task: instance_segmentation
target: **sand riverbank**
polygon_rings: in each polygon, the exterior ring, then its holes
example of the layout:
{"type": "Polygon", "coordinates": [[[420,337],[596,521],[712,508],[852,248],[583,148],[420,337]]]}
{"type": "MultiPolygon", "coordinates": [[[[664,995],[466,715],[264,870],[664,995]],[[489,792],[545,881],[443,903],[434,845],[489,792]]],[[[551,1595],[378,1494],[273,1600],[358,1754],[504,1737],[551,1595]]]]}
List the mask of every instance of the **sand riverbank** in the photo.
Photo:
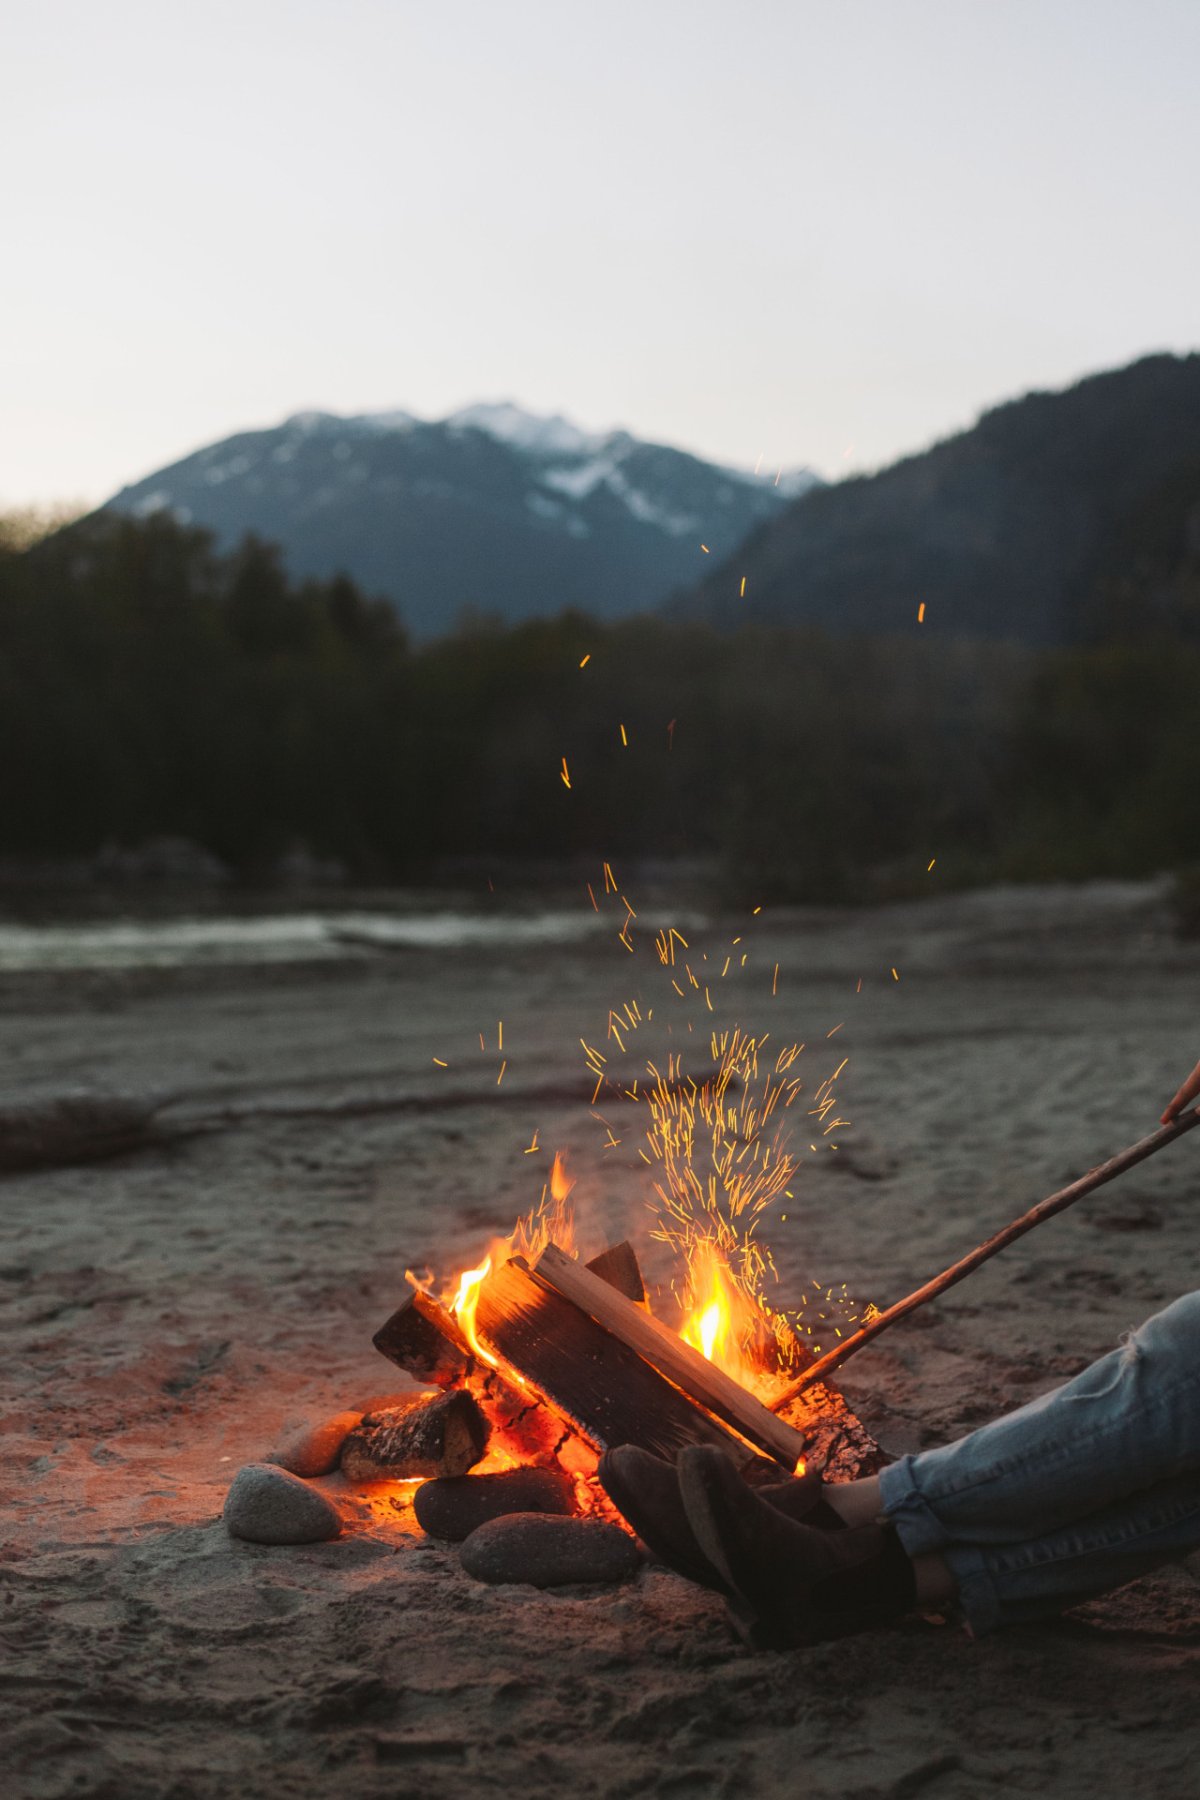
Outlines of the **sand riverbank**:
{"type": "MultiPolygon", "coordinates": [[[[658,978],[651,951],[631,958],[609,933],[554,945],[369,946],[345,961],[13,973],[0,978],[5,1096],[20,1100],[86,1085],[173,1096],[178,1119],[225,1113],[225,1125],[104,1163],[11,1175],[0,1181],[0,1334],[6,1371],[0,1756],[20,1796],[414,1795],[933,1796],[1195,1794],[1194,1707],[1200,1660],[1200,1589],[1188,1568],[1171,1571],[1056,1623],[969,1644],[957,1630],[920,1624],[787,1657],[746,1655],[710,1598],[658,1569],[599,1595],[478,1587],[400,1511],[363,1516],[340,1542],[292,1551],[231,1543],[217,1519],[232,1469],[267,1450],[289,1423],[355,1403],[391,1383],[369,1337],[395,1302],[405,1263],[458,1267],[536,1198],[549,1149],[569,1148],[583,1213],[600,1239],[641,1225],[646,1177],[632,1133],[610,1148],[582,1093],[578,1036],[602,1034],[608,1007],[658,978]]],[[[886,1304],[1069,1177],[1145,1132],[1200,1051],[1200,948],[1175,943],[1154,888],[986,893],[862,913],[763,915],[747,969],[716,993],[717,1018],[806,1040],[813,1083],[849,1054],[839,1093],[851,1128],[804,1163],[788,1218],[772,1233],[784,1291],[818,1276],[886,1304]]],[[[1194,1280],[1200,1147],[1194,1137],[1037,1233],[846,1370],[846,1395],[893,1454],[940,1440],[1054,1384],[1194,1280]]],[[[724,947],[747,923],[725,919],[705,941],[724,947]]]]}

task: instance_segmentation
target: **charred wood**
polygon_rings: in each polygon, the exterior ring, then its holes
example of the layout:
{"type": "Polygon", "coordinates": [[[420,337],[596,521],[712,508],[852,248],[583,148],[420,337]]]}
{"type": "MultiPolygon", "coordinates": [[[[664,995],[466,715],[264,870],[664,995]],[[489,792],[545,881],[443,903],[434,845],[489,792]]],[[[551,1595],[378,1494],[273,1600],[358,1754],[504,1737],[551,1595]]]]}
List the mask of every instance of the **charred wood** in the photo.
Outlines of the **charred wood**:
{"type": "Polygon", "coordinates": [[[680,1448],[693,1443],[717,1444],[741,1464],[753,1454],[748,1447],[671,1384],[628,1345],[609,1333],[571,1302],[534,1277],[520,1258],[514,1258],[490,1275],[480,1290],[474,1328],[481,1343],[511,1365],[596,1451],[632,1443],[673,1461],[680,1448]]]}
{"type": "Polygon", "coordinates": [[[419,1290],[413,1290],[374,1336],[372,1342],[383,1355],[416,1378],[444,1388],[456,1385],[466,1377],[473,1363],[472,1352],[452,1313],[433,1297],[419,1290]]]}
{"type": "Polygon", "coordinates": [[[409,1407],[366,1416],[343,1443],[341,1469],[350,1481],[398,1480],[463,1475],[481,1459],[488,1440],[488,1425],[473,1396],[463,1389],[428,1400],[418,1399],[409,1407]]]}
{"type": "Polygon", "coordinates": [[[540,1256],[535,1273],[648,1364],[670,1383],[791,1471],[805,1452],[805,1436],[774,1414],[744,1388],[664,1326],[552,1244],[540,1256]]]}

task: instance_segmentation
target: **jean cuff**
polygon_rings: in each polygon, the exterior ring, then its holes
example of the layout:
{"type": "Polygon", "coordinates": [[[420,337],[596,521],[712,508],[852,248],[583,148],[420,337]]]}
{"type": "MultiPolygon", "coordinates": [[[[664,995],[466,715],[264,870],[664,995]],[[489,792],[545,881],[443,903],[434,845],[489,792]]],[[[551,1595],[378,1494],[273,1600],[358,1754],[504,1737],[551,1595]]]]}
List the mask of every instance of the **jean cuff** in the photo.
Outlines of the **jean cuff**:
{"type": "Polygon", "coordinates": [[[913,1473],[913,1456],[906,1455],[881,1470],[878,1477],[883,1508],[889,1522],[895,1530],[906,1553],[910,1556],[942,1551],[950,1540],[950,1536],[917,1486],[913,1473]]]}
{"type": "Polygon", "coordinates": [[[940,1552],[955,1582],[959,1609],[973,1638],[979,1638],[997,1629],[1002,1621],[1001,1601],[992,1572],[987,1565],[985,1553],[975,1546],[957,1546],[940,1552]]]}

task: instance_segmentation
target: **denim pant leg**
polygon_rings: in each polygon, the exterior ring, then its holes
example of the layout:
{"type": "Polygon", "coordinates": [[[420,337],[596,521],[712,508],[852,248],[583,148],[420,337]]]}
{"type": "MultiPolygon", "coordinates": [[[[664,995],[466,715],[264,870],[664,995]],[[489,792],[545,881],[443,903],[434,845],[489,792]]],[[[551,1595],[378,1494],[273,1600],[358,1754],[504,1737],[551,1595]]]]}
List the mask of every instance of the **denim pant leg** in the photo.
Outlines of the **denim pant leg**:
{"type": "Polygon", "coordinates": [[[1200,1469],[1200,1291],[1182,1297],[1130,1335],[1124,1344],[1058,1389],[940,1449],[904,1457],[881,1472],[883,1507],[909,1555],[971,1545],[987,1548],[1037,1543],[1130,1496],[1200,1469]]]}
{"type": "Polygon", "coordinates": [[[1056,1613],[1125,1584],[1200,1547],[1200,1471],[1193,1471],[1129,1496],[1035,1541],[985,1549],[975,1545],[949,1546],[941,1553],[956,1583],[959,1604],[972,1634],[979,1637],[1000,1626],[1024,1622],[1056,1613]]]}

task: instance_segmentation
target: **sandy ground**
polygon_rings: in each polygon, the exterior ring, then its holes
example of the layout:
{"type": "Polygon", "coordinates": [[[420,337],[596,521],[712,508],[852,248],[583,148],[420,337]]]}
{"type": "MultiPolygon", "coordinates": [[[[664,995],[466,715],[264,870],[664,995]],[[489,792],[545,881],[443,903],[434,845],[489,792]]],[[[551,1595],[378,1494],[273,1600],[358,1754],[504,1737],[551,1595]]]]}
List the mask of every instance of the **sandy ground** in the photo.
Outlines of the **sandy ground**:
{"type": "MultiPolygon", "coordinates": [[[[6,1097],[35,1097],[90,1083],[121,1092],[174,1091],[186,1108],[284,1109],[100,1165],[9,1176],[0,1183],[4,1437],[0,1766],[18,1796],[413,1795],[794,1796],[1194,1795],[1200,1588],[1186,1565],[1055,1622],[970,1643],[956,1626],[912,1625],[791,1655],[749,1655],[733,1638],[717,1602],[661,1569],[618,1589],[558,1593],[474,1585],[449,1551],[421,1538],[404,1504],[347,1505],[348,1532],[334,1544],[279,1550],[231,1542],[218,1519],[230,1473],[296,1424],[388,1389],[392,1379],[369,1339],[400,1295],[405,1262],[460,1267],[535,1198],[547,1165],[526,1146],[569,1147],[583,1211],[599,1238],[642,1227],[645,1181],[632,1122],[616,1114],[615,1149],[578,1095],[580,1034],[600,1042],[608,1005],[653,986],[657,965],[606,938],[596,944],[507,954],[402,952],[316,967],[10,977],[0,982],[6,1097]],[[339,1118],[322,1107],[395,1095],[405,1106],[339,1118]],[[498,1020],[508,1065],[499,1088],[498,1020]]],[[[808,1153],[775,1241],[785,1293],[821,1279],[886,1304],[1069,1177],[1144,1133],[1200,1051],[1196,998],[1200,951],[1173,942],[1155,891],[1111,888],[984,894],[859,914],[766,915],[755,921],[751,964],[716,996],[723,1017],[806,1040],[812,1084],[847,1053],[839,1150],[808,1153]]],[[[1033,1235],[846,1370],[845,1393],[890,1453],[940,1441],[1068,1376],[1194,1279],[1199,1157],[1195,1137],[1033,1235]]],[[[749,926],[732,920],[706,940],[715,949],[749,926]]]]}

